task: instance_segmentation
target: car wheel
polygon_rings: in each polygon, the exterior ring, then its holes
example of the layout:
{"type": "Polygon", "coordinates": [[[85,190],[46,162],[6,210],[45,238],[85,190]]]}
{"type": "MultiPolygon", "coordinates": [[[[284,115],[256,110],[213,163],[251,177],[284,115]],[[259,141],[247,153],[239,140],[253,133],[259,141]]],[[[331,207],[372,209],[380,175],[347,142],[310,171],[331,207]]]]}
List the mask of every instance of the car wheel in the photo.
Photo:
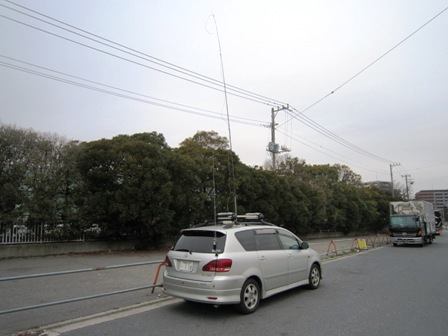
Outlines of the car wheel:
{"type": "Polygon", "coordinates": [[[308,288],[312,289],[316,289],[319,287],[321,278],[320,273],[320,269],[318,265],[317,264],[313,264],[311,267],[309,275],[309,283],[308,288]]]}
{"type": "Polygon", "coordinates": [[[257,310],[258,306],[259,306],[261,297],[260,293],[260,289],[259,285],[257,281],[253,279],[248,279],[242,287],[240,297],[240,303],[236,307],[239,312],[246,314],[252,313],[257,310]]]}

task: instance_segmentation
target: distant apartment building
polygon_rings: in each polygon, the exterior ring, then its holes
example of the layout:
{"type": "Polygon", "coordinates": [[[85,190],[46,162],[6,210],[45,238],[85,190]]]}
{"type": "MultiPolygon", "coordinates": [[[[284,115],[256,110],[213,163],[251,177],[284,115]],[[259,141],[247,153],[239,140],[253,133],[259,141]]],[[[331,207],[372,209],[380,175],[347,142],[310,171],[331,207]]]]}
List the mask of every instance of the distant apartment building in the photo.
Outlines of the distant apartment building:
{"type": "Polygon", "coordinates": [[[448,190],[424,190],[420,191],[415,194],[415,198],[416,200],[420,200],[427,201],[433,203],[435,209],[441,210],[445,208],[443,207],[448,207],[448,190]]]}

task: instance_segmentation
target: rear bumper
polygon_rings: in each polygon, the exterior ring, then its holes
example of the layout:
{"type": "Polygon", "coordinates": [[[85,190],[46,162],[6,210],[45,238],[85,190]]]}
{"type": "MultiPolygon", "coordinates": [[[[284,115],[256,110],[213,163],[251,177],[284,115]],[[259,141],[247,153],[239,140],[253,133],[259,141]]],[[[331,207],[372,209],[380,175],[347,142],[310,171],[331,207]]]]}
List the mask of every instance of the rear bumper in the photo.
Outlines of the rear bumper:
{"type": "Polygon", "coordinates": [[[211,282],[195,281],[170,277],[170,276],[165,273],[163,279],[163,290],[165,294],[183,299],[189,301],[213,304],[236,304],[240,302],[240,295],[242,286],[244,282],[244,278],[226,278],[222,279],[216,278],[211,282]]]}

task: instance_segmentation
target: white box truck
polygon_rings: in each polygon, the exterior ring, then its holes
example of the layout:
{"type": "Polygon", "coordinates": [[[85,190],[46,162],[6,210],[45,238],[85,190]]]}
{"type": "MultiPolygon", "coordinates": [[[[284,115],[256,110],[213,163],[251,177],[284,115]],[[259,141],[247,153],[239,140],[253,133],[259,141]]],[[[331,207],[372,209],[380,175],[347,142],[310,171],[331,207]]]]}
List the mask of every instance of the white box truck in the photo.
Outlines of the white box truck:
{"type": "Polygon", "coordinates": [[[435,238],[436,232],[435,220],[433,204],[425,201],[404,201],[400,202],[390,202],[390,215],[389,230],[391,239],[394,246],[401,244],[417,244],[421,246],[427,243],[432,243],[435,238]]]}

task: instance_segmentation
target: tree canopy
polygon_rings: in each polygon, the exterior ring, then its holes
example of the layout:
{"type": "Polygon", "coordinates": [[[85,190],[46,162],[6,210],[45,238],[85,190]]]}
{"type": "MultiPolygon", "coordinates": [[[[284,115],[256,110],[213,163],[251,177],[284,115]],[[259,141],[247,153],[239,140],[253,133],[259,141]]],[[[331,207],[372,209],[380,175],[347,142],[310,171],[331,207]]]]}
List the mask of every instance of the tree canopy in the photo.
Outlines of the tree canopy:
{"type": "Polygon", "coordinates": [[[387,225],[389,195],[374,187],[363,187],[360,176],[344,165],[309,165],[297,158],[289,158],[280,164],[276,172],[245,165],[228,147],[228,139],[213,131],[200,131],[182,142],[178,148],[170,148],[162,135],[155,132],[121,136],[89,142],[68,141],[56,135],[43,134],[0,124],[0,224],[2,229],[19,221],[29,224],[39,222],[51,226],[61,223],[69,223],[73,230],[80,231],[94,223],[99,225],[105,238],[114,239],[137,236],[146,246],[156,246],[175,234],[181,229],[212,218],[218,211],[234,211],[236,203],[238,213],[262,212],[268,220],[300,234],[323,230],[350,231],[379,231],[387,225]]]}

